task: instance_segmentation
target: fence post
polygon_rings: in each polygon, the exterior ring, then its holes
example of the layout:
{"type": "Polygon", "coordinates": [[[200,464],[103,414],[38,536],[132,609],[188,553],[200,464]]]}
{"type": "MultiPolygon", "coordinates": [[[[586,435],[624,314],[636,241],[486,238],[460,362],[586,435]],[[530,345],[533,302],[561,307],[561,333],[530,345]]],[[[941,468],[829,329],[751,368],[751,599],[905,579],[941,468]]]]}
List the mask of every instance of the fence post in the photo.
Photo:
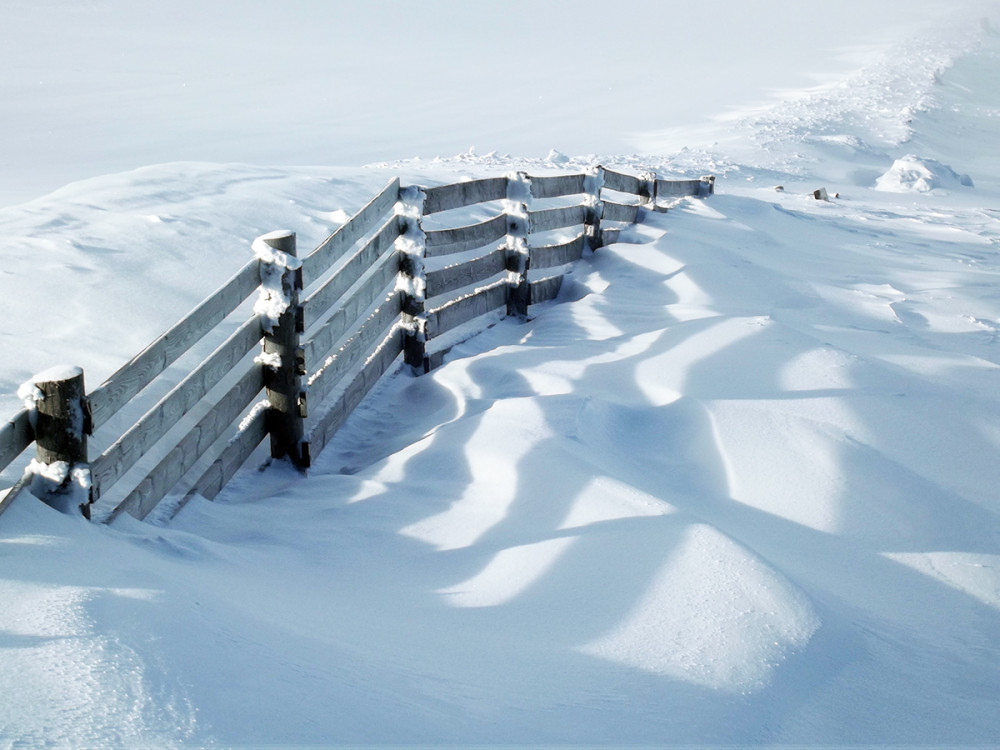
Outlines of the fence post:
{"type": "Polygon", "coordinates": [[[404,331],[403,355],[405,364],[409,365],[415,374],[427,373],[430,369],[430,362],[426,352],[428,333],[425,310],[426,292],[426,279],[424,271],[424,258],[426,247],[426,237],[422,228],[423,209],[426,193],[417,186],[400,189],[399,200],[396,205],[396,213],[401,224],[400,234],[395,241],[395,248],[400,257],[401,288],[404,293],[401,318],[404,331]]]}
{"type": "Polygon", "coordinates": [[[700,178],[699,193],[699,197],[706,197],[714,194],[715,184],[715,175],[705,175],[700,178]]]}
{"type": "Polygon", "coordinates": [[[27,470],[32,474],[31,493],[51,506],[66,513],[77,506],[86,518],[90,518],[91,480],[87,451],[87,437],[91,430],[91,422],[86,395],[83,369],[73,366],[63,366],[48,370],[38,375],[18,393],[35,406],[32,417],[36,444],[36,457],[27,470]]]}
{"type": "Polygon", "coordinates": [[[646,171],[639,175],[640,182],[639,199],[638,201],[639,205],[655,210],[656,206],[656,186],[657,176],[655,171],[646,171]]]}
{"type": "Polygon", "coordinates": [[[603,204],[601,200],[601,192],[604,182],[604,170],[602,166],[598,165],[591,169],[585,179],[585,186],[587,213],[585,220],[585,231],[588,245],[593,252],[603,245],[603,236],[601,226],[601,222],[603,215],[603,204]]]}
{"type": "Polygon", "coordinates": [[[296,235],[293,231],[283,230],[257,237],[252,246],[260,262],[261,283],[260,298],[253,309],[264,316],[263,354],[257,359],[263,364],[263,383],[270,406],[265,416],[272,458],[288,458],[296,467],[303,469],[309,466],[308,451],[303,447],[304,421],[307,412],[305,391],[301,384],[305,370],[304,351],[299,340],[304,328],[304,314],[298,298],[303,285],[300,260],[296,256],[296,235]]]}
{"type": "Polygon", "coordinates": [[[507,305],[507,315],[516,315],[525,320],[528,315],[528,308],[531,302],[528,275],[531,257],[529,241],[530,227],[531,183],[527,174],[522,172],[507,176],[507,199],[503,201],[504,212],[507,216],[506,257],[506,268],[508,272],[507,305]]]}

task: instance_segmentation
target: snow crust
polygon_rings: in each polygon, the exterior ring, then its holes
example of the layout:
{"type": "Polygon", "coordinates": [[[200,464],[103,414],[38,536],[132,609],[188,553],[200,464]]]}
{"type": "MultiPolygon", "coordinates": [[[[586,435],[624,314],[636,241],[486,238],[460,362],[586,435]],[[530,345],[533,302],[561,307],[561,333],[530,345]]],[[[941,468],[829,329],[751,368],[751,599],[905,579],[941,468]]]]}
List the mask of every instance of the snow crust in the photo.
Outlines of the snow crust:
{"type": "MultiPolygon", "coordinates": [[[[279,226],[296,227],[300,248],[314,247],[398,172],[406,184],[430,184],[492,174],[569,172],[602,163],[632,174],[718,175],[714,197],[683,199],[572,267],[556,303],[532,306],[532,321],[503,320],[451,350],[441,368],[417,378],[401,372],[381,382],[303,476],[286,467],[251,461],[213,503],[194,497],[175,518],[101,526],[21,497],[0,516],[0,745],[61,747],[391,745],[990,746],[1000,734],[998,519],[1000,272],[999,12],[994,3],[933,6],[948,22],[901,39],[925,3],[837,6],[797,4],[778,13],[745,4],[712,4],[739,28],[747,64],[733,66],[722,43],[689,70],[644,59],[640,88],[614,91],[635,107],[592,106],[600,74],[580,76],[577,62],[555,78],[621,132],[637,127],[643,102],[710,85],[797,89],[772,106],[706,108],[712,132],[645,133],[661,145],[680,137],[688,150],[637,156],[612,144],[600,158],[568,145],[546,157],[468,150],[467,120],[423,121],[406,78],[408,111],[405,162],[386,152],[390,168],[262,167],[229,163],[161,163],[118,174],[113,154],[86,180],[0,213],[4,242],[0,292],[8,299],[0,403],[13,415],[18,386],[53,361],[76,361],[98,383],[245,264],[251,239],[279,226]],[[779,76],[749,80],[769,48],[782,69],[805,65],[779,37],[807,19],[847,45],[821,82],[779,76]],[[936,187],[922,192],[894,163],[927,170],[936,187]],[[874,27],[885,35],[860,50],[857,36],[874,27]],[[428,158],[454,140],[463,144],[455,157],[428,158]],[[890,172],[907,193],[875,189],[890,172]],[[968,171],[975,190],[949,177],[968,171]]],[[[35,89],[28,69],[5,66],[0,82],[21,81],[11,107],[62,108],[65,97],[35,89]]],[[[131,12],[113,3],[66,7],[85,28],[127,30],[131,12]],[[87,24],[106,9],[117,10],[116,25],[87,24]]],[[[677,16],[656,41],[686,43],[699,10],[670,5],[677,16]]],[[[422,233],[415,222],[399,245],[418,269],[409,292],[421,294],[422,233]]],[[[301,142],[315,155],[332,130],[302,122],[301,142]]],[[[517,129],[492,107],[472,107],[495,133],[517,129]]],[[[26,118],[0,121],[7,143],[24,143],[26,118]]],[[[562,133],[579,115],[539,106],[562,133]]],[[[629,16],[627,65],[635,75],[635,16],[629,16]]],[[[522,220],[525,184],[516,181],[508,198],[522,220]]],[[[251,27],[264,11],[249,9],[226,23],[251,27]]],[[[254,110],[266,123],[263,89],[249,89],[254,110]]],[[[213,47],[222,61],[233,50],[235,31],[213,47]]],[[[420,195],[410,195],[398,210],[415,220],[420,195]]],[[[280,136],[259,140],[287,144],[289,117],[282,109],[280,136]]],[[[496,73],[465,66],[477,88],[496,73]]],[[[419,37],[417,25],[398,24],[385,33],[419,37]]],[[[60,467],[34,467],[51,481],[68,479],[60,467]]],[[[306,79],[313,94],[339,79],[306,79]]],[[[75,125],[86,143],[88,114],[80,110],[75,125]]],[[[43,24],[25,5],[10,16],[43,24]]],[[[4,55],[25,45],[9,30],[4,55]]],[[[456,24],[485,20],[470,9],[456,24]]]]}

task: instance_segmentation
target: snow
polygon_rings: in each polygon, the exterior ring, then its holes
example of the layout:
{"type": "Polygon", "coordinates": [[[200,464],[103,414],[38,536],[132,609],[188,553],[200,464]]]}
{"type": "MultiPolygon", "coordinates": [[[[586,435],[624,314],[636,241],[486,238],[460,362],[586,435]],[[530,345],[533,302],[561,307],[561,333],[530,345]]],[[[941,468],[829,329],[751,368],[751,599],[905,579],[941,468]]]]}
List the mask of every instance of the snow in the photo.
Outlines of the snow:
{"type": "MultiPolygon", "coordinates": [[[[303,475],[284,463],[246,466],[212,503],[196,496],[174,517],[100,525],[21,496],[0,517],[0,746],[588,745],[991,746],[1000,734],[1000,540],[999,467],[1000,199],[1000,9],[993,3],[908,2],[647,7],[640,17],[582,8],[556,32],[559,4],[325,6],[304,1],[230,14],[211,3],[185,3],[153,13],[115,0],[75,5],[55,1],[15,7],[0,34],[0,82],[12,107],[0,120],[4,154],[0,291],[6,300],[0,408],[18,411],[17,387],[56,362],[73,361],[97,384],[254,257],[260,235],[291,226],[304,255],[398,174],[408,186],[514,173],[557,174],[605,165],[634,175],[717,176],[715,196],[679,200],[573,266],[556,301],[532,307],[530,322],[507,318],[452,348],[441,367],[417,378],[402,370],[380,383],[303,475]],[[444,52],[477,51],[501,21],[518,31],[503,43],[506,66],[532,57],[551,66],[552,76],[518,77],[518,91],[538,109],[498,109],[497,59],[455,66],[444,52]],[[353,72],[340,61],[357,59],[378,29],[385,54],[353,72]],[[604,69],[580,74],[598,17],[604,69]],[[405,102],[406,122],[391,125],[385,113],[405,102]],[[319,45],[333,27],[340,46],[319,45]]],[[[400,247],[423,254],[416,225],[400,247]]]]}

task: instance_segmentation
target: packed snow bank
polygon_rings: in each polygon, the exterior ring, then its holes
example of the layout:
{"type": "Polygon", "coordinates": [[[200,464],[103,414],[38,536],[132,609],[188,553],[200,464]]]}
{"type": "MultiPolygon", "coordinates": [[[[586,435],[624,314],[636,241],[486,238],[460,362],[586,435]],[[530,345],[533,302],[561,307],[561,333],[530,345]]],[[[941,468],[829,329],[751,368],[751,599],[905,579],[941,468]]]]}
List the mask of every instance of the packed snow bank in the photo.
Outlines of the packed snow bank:
{"type": "Polygon", "coordinates": [[[913,192],[925,193],[940,188],[944,189],[974,186],[971,177],[966,174],[959,174],[950,167],[933,159],[921,158],[911,153],[895,161],[890,169],[876,180],[875,189],[886,192],[896,192],[900,193],[913,192]]]}

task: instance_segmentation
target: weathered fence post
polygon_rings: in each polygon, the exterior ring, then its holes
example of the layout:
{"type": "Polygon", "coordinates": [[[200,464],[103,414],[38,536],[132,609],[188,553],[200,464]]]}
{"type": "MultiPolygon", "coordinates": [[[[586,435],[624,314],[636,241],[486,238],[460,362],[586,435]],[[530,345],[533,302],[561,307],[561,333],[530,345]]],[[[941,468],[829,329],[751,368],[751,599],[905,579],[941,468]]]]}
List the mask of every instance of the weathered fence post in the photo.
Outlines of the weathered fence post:
{"type": "Polygon", "coordinates": [[[707,175],[700,178],[699,193],[699,197],[706,197],[714,194],[715,180],[715,175],[707,175]]]}
{"type": "Polygon", "coordinates": [[[83,369],[73,366],[63,366],[48,370],[36,376],[18,392],[27,402],[34,402],[32,418],[36,445],[36,457],[27,470],[32,474],[31,492],[51,506],[65,512],[78,507],[86,518],[90,518],[91,482],[87,451],[87,437],[92,428],[86,396],[83,369]]]}
{"type": "Polygon", "coordinates": [[[287,457],[297,468],[308,468],[308,452],[303,448],[304,420],[307,411],[305,390],[302,386],[302,377],[305,372],[304,351],[299,341],[304,328],[304,314],[298,298],[303,285],[300,260],[296,256],[296,235],[293,231],[282,230],[257,237],[252,246],[260,261],[261,295],[253,310],[264,317],[263,354],[258,358],[263,365],[263,382],[270,405],[265,420],[273,459],[287,457]]]}
{"type": "Polygon", "coordinates": [[[638,201],[639,205],[655,210],[656,206],[656,186],[657,176],[654,171],[646,171],[639,175],[640,182],[639,199],[638,201]]]}
{"type": "Polygon", "coordinates": [[[530,228],[531,182],[527,174],[522,171],[507,177],[507,198],[503,202],[504,212],[507,216],[506,257],[506,268],[508,272],[507,307],[507,315],[516,315],[523,319],[527,318],[531,299],[528,275],[531,257],[529,241],[530,228]]]}
{"type": "Polygon", "coordinates": [[[585,179],[585,186],[587,213],[585,220],[585,231],[588,245],[593,252],[603,245],[603,236],[601,228],[601,221],[603,217],[603,204],[601,200],[601,193],[604,183],[604,170],[602,166],[598,165],[591,169],[585,179]]]}
{"type": "Polygon", "coordinates": [[[412,186],[400,190],[399,199],[396,205],[396,213],[401,223],[400,234],[395,241],[395,247],[400,257],[401,288],[404,293],[402,308],[402,323],[404,330],[404,342],[403,351],[404,363],[410,366],[415,374],[427,373],[430,369],[430,362],[426,352],[428,332],[425,310],[426,290],[426,279],[424,271],[424,258],[426,247],[426,237],[422,227],[423,210],[426,193],[418,187],[412,186]]]}

